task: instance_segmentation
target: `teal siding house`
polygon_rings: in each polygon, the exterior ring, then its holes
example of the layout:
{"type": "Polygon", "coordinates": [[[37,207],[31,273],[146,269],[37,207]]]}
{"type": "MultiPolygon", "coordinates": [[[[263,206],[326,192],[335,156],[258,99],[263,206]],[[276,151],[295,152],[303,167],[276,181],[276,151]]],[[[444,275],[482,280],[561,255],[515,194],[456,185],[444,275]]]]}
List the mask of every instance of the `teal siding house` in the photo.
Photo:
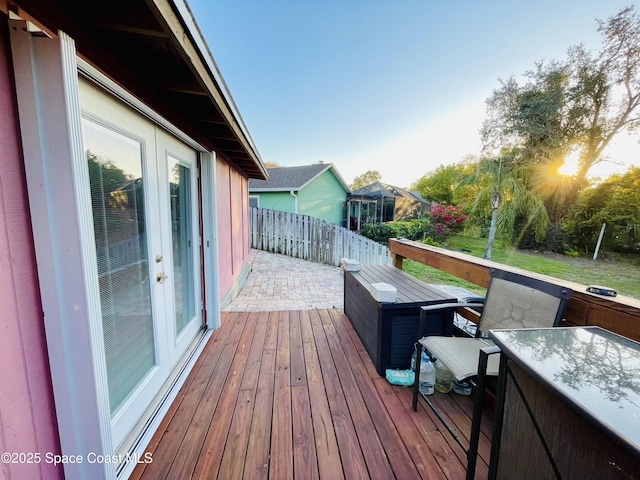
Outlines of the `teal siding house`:
{"type": "Polygon", "coordinates": [[[269,180],[249,179],[249,196],[250,206],[311,216],[325,221],[343,226],[346,225],[346,206],[347,198],[351,191],[338,171],[333,164],[316,163],[311,165],[290,167],[280,167],[268,169],[269,180]]]}

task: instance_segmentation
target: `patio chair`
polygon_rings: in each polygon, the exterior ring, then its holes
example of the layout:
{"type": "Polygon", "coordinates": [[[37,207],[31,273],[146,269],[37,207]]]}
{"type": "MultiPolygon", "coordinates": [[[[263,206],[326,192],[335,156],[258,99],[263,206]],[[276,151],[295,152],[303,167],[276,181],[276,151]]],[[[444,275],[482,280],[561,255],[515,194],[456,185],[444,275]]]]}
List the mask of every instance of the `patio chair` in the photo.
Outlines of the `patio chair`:
{"type": "MultiPolygon", "coordinates": [[[[480,350],[494,345],[487,337],[488,330],[550,327],[559,325],[561,321],[568,301],[572,294],[572,289],[520,274],[492,268],[490,272],[491,277],[484,301],[462,302],[421,307],[420,332],[424,332],[424,324],[428,312],[441,309],[457,309],[465,307],[481,311],[474,337],[452,337],[430,336],[419,339],[419,343],[452,372],[454,378],[459,382],[467,380],[476,387],[476,392],[473,423],[480,420],[475,418],[479,406],[480,414],[484,395],[484,376],[497,376],[499,371],[499,355],[488,355],[484,357],[482,364],[483,371],[479,372],[480,350]],[[480,373],[483,385],[475,385],[474,379],[480,373]]],[[[477,440],[472,437],[469,449],[462,445],[455,433],[429,399],[425,397],[426,401],[456,440],[471,458],[477,448],[477,440]]],[[[413,395],[413,410],[417,411],[419,373],[421,354],[418,357],[413,395]]]]}

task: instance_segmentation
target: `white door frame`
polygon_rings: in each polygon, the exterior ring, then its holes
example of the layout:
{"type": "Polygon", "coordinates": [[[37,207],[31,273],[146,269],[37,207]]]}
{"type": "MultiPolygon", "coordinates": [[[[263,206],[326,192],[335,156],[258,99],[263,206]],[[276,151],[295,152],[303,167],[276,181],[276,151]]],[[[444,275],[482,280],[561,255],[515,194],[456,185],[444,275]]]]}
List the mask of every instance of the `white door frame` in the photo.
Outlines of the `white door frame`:
{"type": "MultiPolygon", "coordinates": [[[[83,126],[113,137],[115,143],[117,138],[128,139],[140,146],[140,156],[137,161],[143,180],[145,226],[148,266],[148,293],[151,306],[151,322],[154,335],[153,348],[155,365],[144,376],[140,383],[112,416],[112,439],[114,446],[119,447],[130,434],[132,426],[136,424],[169,377],[172,370],[202,327],[199,224],[200,220],[197,192],[197,152],[115,98],[105,94],[85,80],[80,80],[79,86],[82,115],[86,122],[83,126]],[[169,161],[170,157],[189,169],[190,174],[191,204],[189,208],[192,244],[190,261],[193,265],[192,278],[194,288],[189,292],[192,296],[189,300],[193,307],[193,316],[179,336],[176,331],[174,318],[176,278],[172,269],[173,261],[169,177],[169,161]],[[161,276],[162,280],[156,280],[157,275],[161,276]]],[[[102,299],[90,296],[88,301],[100,304],[102,299]]],[[[86,197],[78,199],[78,203],[90,201],[86,197]]],[[[97,145],[96,148],[111,148],[97,145]]],[[[103,151],[93,151],[99,155],[103,151]]]]}
{"type": "MultiPolygon", "coordinates": [[[[93,216],[89,202],[77,200],[89,197],[88,173],[81,132],[81,112],[78,97],[78,67],[74,40],[62,32],[54,39],[30,35],[24,21],[11,21],[11,43],[27,182],[48,350],[62,454],[82,457],[84,462],[64,464],[66,478],[115,478],[128,476],[136,464],[131,462],[118,466],[112,463],[89,462],[90,454],[114,455],[100,309],[92,299],[99,298],[98,278],[92,225],[85,220],[93,216]]],[[[214,294],[206,296],[210,327],[219,324],[217,256],[217,235],[215,221],[216,202],[214,193],[215,183],[203,182],[203,216],[205,235],[205,288],[214,294]]],[[[157,408],[156,414],[127,453],[142,453],[209,337],[205,335],[157,408]]],[[[85,63],[81,72],[93,78],[100,77],[104,85],[151,118],[158,116],[85,63]]],[[[215,160],[212,154],[204,152],[201,157],[208,178],[215,180],[215,160]]],[[[161,120],[173,134],[178,129],[161,120]]],[[[182,140],[186,136],[178,131],[182,140]]]]}

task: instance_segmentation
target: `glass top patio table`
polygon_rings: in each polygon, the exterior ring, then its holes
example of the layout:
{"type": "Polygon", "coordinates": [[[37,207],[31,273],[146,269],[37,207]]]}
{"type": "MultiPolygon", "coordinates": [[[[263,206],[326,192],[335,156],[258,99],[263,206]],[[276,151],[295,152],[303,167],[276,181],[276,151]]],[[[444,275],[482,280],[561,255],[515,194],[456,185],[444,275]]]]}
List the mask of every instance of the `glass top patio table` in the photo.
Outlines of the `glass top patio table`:
{"type": "Polygon", "coordinates": [[[575,408],[578,413],[590,423],[598,425],[624,448],[640,455],[640,343],[631,340],[598,327],[555,327],[542,329],[528,329],[491,331],[489,335],[506,356],[575,408]]]}

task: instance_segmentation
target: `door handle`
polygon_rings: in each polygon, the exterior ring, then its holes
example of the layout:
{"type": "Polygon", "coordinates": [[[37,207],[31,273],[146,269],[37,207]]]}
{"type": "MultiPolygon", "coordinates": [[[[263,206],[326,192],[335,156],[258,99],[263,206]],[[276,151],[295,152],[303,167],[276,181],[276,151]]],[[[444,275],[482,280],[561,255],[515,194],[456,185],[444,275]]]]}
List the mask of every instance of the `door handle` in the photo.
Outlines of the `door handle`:
{"type": "Polygon", "coordinates": [[[159,272],[156,276],[157,283],[164,283],[164,281],[169,277],[162,272],[160,274],[159,272]]]}

